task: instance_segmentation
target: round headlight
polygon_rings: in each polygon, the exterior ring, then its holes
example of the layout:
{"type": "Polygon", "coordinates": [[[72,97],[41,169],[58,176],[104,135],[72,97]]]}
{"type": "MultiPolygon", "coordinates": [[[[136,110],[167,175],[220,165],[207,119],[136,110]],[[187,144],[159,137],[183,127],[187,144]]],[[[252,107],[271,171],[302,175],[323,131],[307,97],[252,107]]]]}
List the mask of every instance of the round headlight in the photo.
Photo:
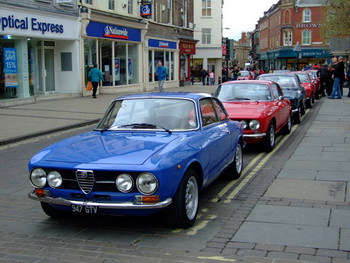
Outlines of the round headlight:
{"type": "Polygon", "coordinates": [[[138,190],[142,193],[148,195],[152,194],[157,190],[158,186],[158,181],[156,177],[153,174],[149,173],[143,173],[139,175],[136,181],[136,185],[138,190]]]}
{"type": "Polygon", "coordinates": [[[37,168],[33,170],[30,175],[30,180],[34,187],[41,188],[45,186],[47,181],[46,172],[41,168],[37,168]]]}
{"type": "Polygon", "coordinates": [[[57,188],[61,187],[63,181],[62,177],[59,172],[56,171],[52,171],[48,173],[47,179],[49,186],[53,188],[57,188]]]}
{"type": "Polygon", "coordinates": [[[243,129],[246,129],[248,125],[246,121],[245,120],[241,120],[243,121],[240,121],[242,125],[243,129]]]}
{"type": "Polygon", "coordinates": [[[258,130],[260,127],[260,122],[257,120],[251,120],[249,123],[249,125],[250,129],[254,130],[258,130]]]}
{"type": "Polygon", "coordinates": [[[116,179],[116,185],[119,191],[123,192],[124,193],[130,192],[133,188],[134,183],[132,177],[130,175],[126,174],[120,174],[116,179]]]}

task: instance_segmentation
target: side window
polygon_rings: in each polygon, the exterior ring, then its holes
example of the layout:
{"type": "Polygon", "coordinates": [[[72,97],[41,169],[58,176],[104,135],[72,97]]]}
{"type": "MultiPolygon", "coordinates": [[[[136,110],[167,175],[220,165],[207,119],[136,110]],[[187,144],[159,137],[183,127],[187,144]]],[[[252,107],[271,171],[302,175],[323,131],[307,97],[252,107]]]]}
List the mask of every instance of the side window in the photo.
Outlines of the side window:
{"type": "Polygon", "coordinates": [[[214,123],[219,121],[212,104],[211,99],[202,99],[200,101],[201,119],[202,117],[203,126],[206,126],[214,123]]]}
{"type": "Polygon", "coordinates": [[[216,100],[212,100],[213,102],[214,107],[216,112],[216,114],[218,117],[220,121],[225,120],[229,117],[228,116],[225,112],[225,111],[220,103],[216,100]]]}
{"type": "Polygon", "coordinates": [[[277,100],[279,97],[280,96],[279,91],[277,85],[273,84],[272,87],[272,91],[274,96],[274,100],[277,100]]]}

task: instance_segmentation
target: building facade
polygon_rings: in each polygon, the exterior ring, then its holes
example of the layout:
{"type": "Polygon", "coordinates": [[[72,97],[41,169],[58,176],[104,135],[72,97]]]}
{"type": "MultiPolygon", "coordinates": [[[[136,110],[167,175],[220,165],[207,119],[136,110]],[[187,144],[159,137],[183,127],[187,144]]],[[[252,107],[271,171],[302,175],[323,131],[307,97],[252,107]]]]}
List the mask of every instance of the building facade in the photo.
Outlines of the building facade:
{"type": "Polygon", "coordinates": [[[251,61],[250,58],[251,45],[251,41],[250,36],[251,38],[251,32],[242,32],[241,35],[241,39],[237,40],[239,41],[234,41],[235,56],[235,60],[236,64],[239,68],[246,69],[248,63],[250,68],[251,61]]]}
{"type": "Polygon", "coordinates": [[[330,61],[329,45],[324,39],[321,34],[321,25],[323,17],[326,0],[280,0],[268,10],[258,22],[259,38],[259,59],[258,66],[266,71],[273,69],[286,69],[299,70],[311,64],[322,64],[330,61]]]}
{"type": "Polygon", "coordinates": [[[195,6],[198,7],[194,9],[194,17],[195,29],[194,38],[198,39],[196,55],[193,56],[193,62],[192,66],[193,70],[193,74],[196,78],[200,78],[200,73],[202,69],[209,71],[213,70],[216,77],[215,83],[217,83],[222,74],[223,55],[222,44],[222,14],[223,0],[194,0],[195,6]]]}
{"type": "Polygon", "coordinates": [[[23,99],[33,101],[35,97],[58,92],[59,93],[75,94],[80,93],[81,84],[79,77],[79,45],[80,27],[78,11],[76,3],[61,3],[44,0],[38,1],[34,0],[20,1],[14,1],[0,0],[0,101],[15,99],[23,99]]]}

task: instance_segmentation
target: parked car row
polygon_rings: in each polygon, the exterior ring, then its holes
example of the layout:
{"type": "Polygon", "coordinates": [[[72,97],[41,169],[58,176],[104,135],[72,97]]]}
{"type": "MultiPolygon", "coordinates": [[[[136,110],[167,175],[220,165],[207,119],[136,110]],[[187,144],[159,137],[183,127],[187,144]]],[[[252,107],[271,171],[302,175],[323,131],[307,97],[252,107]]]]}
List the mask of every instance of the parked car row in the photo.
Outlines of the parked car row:
{"type": "Polygon", "coordinates": [[[243,148],[246,143],[255,143],[263,151],[271,152],[274,148],[277,133],[290,134],[293,122],[299,124],[301,115],[313,104],[306,102],[316,94],[308,72],[298,73],[278,73],[261,75],[258,80],[231,81],[220,84],[213,95],[192,93],[155,93],[130,95],[117,98],[112,101],[96,128],[92,131],[78,135],[56,143],[42,150],[33,157],[28,164],[30,181],[34,189],[28,194],[29,198],[40,202],[43,211],[52,218],[69,217],[76,213],[91,214],[117,214],[142,216],[161,213],[171,227],[187,228],[194,224],[197,216],[199,204],[199,193],[222,174],[231,180],[240,178],[243,168],[243,148]],[[301,81],[299,75],[306,79],[301,81]]]}

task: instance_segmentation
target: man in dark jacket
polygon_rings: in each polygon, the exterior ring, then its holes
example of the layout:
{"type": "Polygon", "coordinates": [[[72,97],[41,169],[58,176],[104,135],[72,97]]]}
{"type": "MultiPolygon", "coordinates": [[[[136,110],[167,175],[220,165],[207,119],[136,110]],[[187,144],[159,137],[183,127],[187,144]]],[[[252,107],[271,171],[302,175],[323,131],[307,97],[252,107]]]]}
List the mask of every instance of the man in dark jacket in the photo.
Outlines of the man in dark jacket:
{"type": "Polygon", "coordinates": [[[338,59],[338,63],[335,66],[333,71],[334,80],[333,89],[331,94],[329,98],[332,99],[336,98],[335,97],[336,94],[337,96],[337,98],[340,99],[342,98],[341,86],[344,78],[344,71],[345,69],[344,65],[343,58],[341,55],[338,59]]]}
{"type": "Polygon", "coordinates": [[[326,63],[321,67],[320,72],[320,94],[321,96],[325,96],[325,90],[327,94],[329,97],[332,91],[331,82],[330,80],[331,76],[329,69],[328,71],[328,66],[326,63]]]}

